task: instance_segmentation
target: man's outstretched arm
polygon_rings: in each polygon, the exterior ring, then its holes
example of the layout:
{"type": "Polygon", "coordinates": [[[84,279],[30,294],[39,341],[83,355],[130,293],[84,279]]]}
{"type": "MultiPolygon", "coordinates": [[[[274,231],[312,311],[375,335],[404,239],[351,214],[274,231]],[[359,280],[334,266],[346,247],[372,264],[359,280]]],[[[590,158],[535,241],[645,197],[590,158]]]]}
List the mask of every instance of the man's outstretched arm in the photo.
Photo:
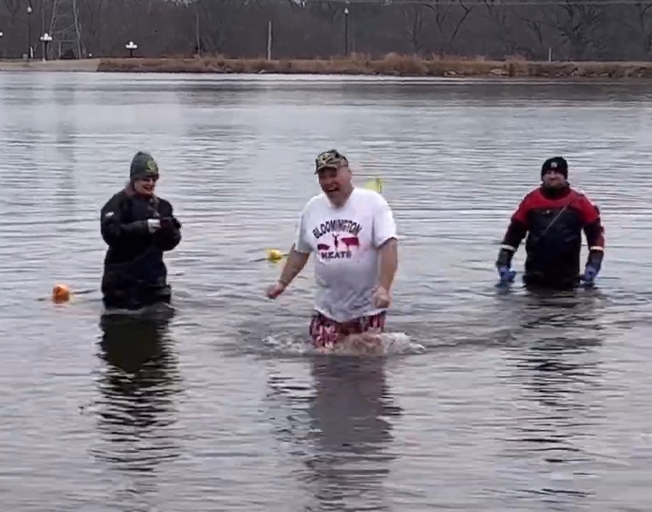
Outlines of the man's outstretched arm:
{"type": "Polygon", "coordinates": [[[308,261],[310,256],[310,252],[301,252],[296,249],[296,245],[293,245],[291,249],[287,260],[283,268],[278,281],[284,288],[288,287],[294,279],[303,269],[308,261]]]}

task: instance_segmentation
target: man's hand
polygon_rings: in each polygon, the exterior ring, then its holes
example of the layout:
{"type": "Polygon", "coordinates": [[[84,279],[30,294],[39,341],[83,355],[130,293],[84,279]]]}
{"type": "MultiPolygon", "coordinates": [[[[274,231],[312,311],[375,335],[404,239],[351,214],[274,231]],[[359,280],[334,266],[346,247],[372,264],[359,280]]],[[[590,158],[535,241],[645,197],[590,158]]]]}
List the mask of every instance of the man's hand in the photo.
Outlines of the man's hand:
{"type": "Polygon", "coordinates": [[[512,270],[509,266],[504,266],[496,268],[498,272],[499,276],[500,283],[513,283],[515,278],[516,272],[512,270]]]}
{"type": "Polygon", "coordinates": [[[276,298],[284,292],[287,286],[279,281],[268,287],[266,294],[268,298],[272,299],[276,298]]]}
{"type": "Polygon", "coordinates": [[[391,303],[391,300],[388,291],[381,286],[376,286],[373,291],[373,295],[372,300],[374,307],[379,308],[385,309],[389,307],[391,303]]]}
{"type": "Polygon", "coordinates": [[[266,294],[269,299],[274,299],[284,292],[289,285],[304,267],[308,260],[310,255],[309,253],[302,253],[295,250],[293,245],[278,281],[269,287],[266,294]]]}
{"type": "Polygon", "coordinates": [[[584,281],[585,286],[589,287],[593,287],[595,284],[595,279],[600,271],[590,264],[585,267],[585,273],[579,278],[584,281]]]}

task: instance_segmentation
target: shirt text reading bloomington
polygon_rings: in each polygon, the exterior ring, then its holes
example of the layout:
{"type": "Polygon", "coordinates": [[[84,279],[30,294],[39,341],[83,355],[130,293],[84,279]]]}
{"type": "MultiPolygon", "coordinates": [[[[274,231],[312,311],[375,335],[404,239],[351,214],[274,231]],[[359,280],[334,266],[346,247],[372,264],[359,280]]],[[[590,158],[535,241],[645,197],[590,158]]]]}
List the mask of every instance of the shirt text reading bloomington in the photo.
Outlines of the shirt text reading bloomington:
{"type": "Polygon", "coordinates": [[[315,238],[317,239],[326,234],[333,232],[345,232],[355,236],[358,236],[362,228],[358,222],[346,219],[336,219],[327,221],[314,228],[312,232],[315,238]]]}

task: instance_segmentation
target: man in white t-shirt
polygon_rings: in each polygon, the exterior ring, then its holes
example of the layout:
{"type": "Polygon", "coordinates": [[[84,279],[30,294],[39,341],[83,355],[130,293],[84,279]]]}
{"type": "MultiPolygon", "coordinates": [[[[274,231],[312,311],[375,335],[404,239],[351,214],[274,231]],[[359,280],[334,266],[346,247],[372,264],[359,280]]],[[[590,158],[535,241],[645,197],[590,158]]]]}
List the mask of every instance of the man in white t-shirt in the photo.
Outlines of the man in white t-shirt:
{"type": "Polygon", "coordinates": [[[347,159],[335,149],[320,154],[316,160],[316,170],[323,193],[312,197],[301,212],[296,239],[278,281],[267,289],[267,296],[272,299],[280,296],[305,266],[311,253],[315,252],[315,276],[316,284],[315,309],[309,331],[315,347],[331,347],[348,336],[370,332],[381,333],[384,329],[386,311],[390,304],[390,291],[398,265],[397,234],[392,211],[384,198],[375,191],[354,187],[347,159]]]}

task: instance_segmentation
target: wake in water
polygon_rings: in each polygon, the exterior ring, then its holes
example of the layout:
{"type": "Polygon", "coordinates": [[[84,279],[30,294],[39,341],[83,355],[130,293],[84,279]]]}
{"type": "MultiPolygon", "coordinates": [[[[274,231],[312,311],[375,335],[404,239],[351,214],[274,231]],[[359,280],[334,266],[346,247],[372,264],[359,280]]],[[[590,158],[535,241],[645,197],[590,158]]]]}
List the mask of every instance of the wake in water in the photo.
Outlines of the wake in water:
{"type": "Polygon", "coordinates": [[[374,357],[392,355],[404,355],[425,353],[426,349],[423,345],[413,342],[406,333],[395,333],[370,334],[352,335],[334,346],[322,348],[316,348],[308,341],[289,336],[285,337],[269,335],[263,338],[263,345],[266,352],[274,354],[293,355],[334,355],[345,356],[374,357]]]}

